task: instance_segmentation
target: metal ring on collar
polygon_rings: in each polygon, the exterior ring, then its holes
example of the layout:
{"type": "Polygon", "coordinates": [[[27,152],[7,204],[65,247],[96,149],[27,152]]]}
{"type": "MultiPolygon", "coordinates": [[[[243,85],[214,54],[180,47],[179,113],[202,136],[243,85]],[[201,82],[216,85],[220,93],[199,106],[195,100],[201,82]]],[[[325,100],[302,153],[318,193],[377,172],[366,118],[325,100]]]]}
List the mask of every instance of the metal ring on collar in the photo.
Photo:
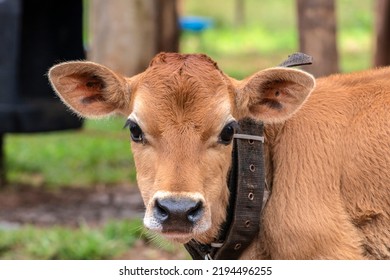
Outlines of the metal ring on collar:
{"type": "Polygon", "coordinates": [[[252,140],[259,141],[263,143],[264,143],[264,137],[262,136],[251,135],[243,134],[234,134],[234,138],[239,139],[252,140]]]}

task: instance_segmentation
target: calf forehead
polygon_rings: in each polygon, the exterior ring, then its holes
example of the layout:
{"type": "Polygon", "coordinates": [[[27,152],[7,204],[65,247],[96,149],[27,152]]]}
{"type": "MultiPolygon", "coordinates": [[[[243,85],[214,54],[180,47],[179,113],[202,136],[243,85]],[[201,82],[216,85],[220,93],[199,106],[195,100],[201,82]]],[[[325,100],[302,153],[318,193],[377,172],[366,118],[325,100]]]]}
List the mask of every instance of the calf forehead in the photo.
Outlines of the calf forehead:
{"type": "Polygon", "coordinates": [[[145,121],[149,126],[154,125],[156,130],[164,130],[166,126],[177,125],[183,127],[187,125],[197,127],[204,129],[205,126],[216,126],[230,115],[232,98],[229,92],[229,81],[212,60],[206,56],[202,55],[192,55],[164,54],[156,57],[152,62],[149,68],[145,72],[142,81],[139,85],[134,102],[134,113],[145,121]]]}

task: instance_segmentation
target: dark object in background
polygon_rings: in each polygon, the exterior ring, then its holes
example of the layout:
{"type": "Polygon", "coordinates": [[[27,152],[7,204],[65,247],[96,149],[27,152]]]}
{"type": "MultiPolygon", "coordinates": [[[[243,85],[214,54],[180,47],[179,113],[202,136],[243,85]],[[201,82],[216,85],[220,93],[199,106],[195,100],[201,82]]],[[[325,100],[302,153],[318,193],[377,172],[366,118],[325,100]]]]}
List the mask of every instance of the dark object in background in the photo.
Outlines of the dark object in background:
{"type": "Polygon", "coordinates": [[[57,1],[47,0],[2,0],[0,4],[0,109],[0,134],[11,132],[37,132],[78,128],[83,124],[79,118],[71,114],[55,95],[48,82],[46,74],[50,66],[61,61],[79,59],[84,59],[84,51],[82,41],[82,0],[57,1]]]}
{"type": "Polygon", "coordinates": [[[62,61],[80,59],[85,58],[82,36],[82,0],[55,1],[51,0],[0,0],[0,186],[4,184],[4,168],[2,160],[2,139],[5,133],[20,133],[39,132],[80,128],[83,122],[76,116],[71,114],[56,96],[50,86],[46,76],[48,69],[54,64],[62,61]]]}

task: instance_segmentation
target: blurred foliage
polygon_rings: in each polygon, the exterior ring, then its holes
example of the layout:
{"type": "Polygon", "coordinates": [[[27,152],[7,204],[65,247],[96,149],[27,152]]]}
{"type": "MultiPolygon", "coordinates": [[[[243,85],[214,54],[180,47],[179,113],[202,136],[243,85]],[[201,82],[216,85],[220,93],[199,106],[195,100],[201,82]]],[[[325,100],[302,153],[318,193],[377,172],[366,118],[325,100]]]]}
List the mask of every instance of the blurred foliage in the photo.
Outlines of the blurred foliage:
{"type": "Polygon", "coordinates": [[[39,228],[31,226],[26,226],[19,229],[15,229],[7,231],[0,230],[0,259],[54,259],[71,260],[94,259],[112,259],[126,252],[142,235],[142,223],[139,219],[129,221],[113,221],[107,224],[102,228],[91,228],[87,226],[82,226],[78,229],[74,229],[56,226],[49,228],[39,228]]]}
{"type": "MultiPolygon", "coordinates": [[[[37,134],[18,134],[6,136],[6,151],[8,178],[11,183],[25,183],[40,186],[56,187],[65,185],[72,186],[89,186],[95,184],[119,184],[125,182],[135,182],[135,170],[130,148],[128,130],[123,128],[124,119],[111,118],[107,120],[86,121],[83,131],[58,132],[37,134]]],[[[245,24],[239,27],[234,24],[234,0],[215,0],[211,1],[183,0],[183,14],[210,17],[215,23],[213,27],[201,33],[183,32],[181,39],[181,52],[201,52],[210,55],[226,73],[234,77],[243,78],[258,70],[277,65],[293,52],[298,51],[298,36],[296,22],[295,0],[245,0],[245,24]]],[[[361,1],[343,0],[336,0],[339,27],[338,36],[341,70],[346,72],[369,68],[371,64],[373,37],[373,20],[374,0],[361,1]]]]}
{"type": "MultiPolygon", "coordinates": [[[[216,0],[212,1],[184,0],[184,15],[197,15],[211,18],[215,23],[214,27],[200,33],[186,32],[182,35],[181,46],[182,52],[199,52],[209,54],[227,74],[237,78],[243,78],[252,73],[261,69],[277,65],[293,52],[299,50],[295,0],[282,0],[278,1],[268,0],[245,0],[245,7],[246,20],[244,26],[236,27],[234,21],[234,0],[216,0]]],[[[340,57],[340,65],[343,72],[355,71],[371,67],[374,37],[373,29],[374,13],[374,0],[361,1],[343,0],[335,0],[338,25],[338,45],[340,57]]]]}

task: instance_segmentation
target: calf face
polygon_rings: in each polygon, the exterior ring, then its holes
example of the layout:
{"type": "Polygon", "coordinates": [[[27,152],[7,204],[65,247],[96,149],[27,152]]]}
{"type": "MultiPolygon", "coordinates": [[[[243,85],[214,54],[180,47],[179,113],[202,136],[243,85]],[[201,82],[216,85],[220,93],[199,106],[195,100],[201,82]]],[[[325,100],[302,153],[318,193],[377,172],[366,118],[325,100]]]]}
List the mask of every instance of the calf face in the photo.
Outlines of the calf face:
{"type": "Polygon", "coordinates": [[[126,78],[103,66],[90,62],[68,62],[55,65],[49,72],[49,77],[54,89],[63,101],[74,111],[83,117],[96,118],[116,113],[127,117],[126,125],[130,130],[132,146],[137,172],[137,180],[146,208],[144,223],[147,228],[156,231],[173,240],[184,243],[192,239],[206,243],[211,241],[218,233],[219,227],[226,217],[225,213],[229,195],[226,182],[231,161],[232,139],[239,119],[249,117],[269,123],[282,122],[299,109],[314,87],[314,80],[312,76],[299,70],[283,68],[273,68],[261,71],[242,81],[235,80],[224,74],[210,58],[204,55],[187,55],[162,53],[155,57],[148,68],[142,73],[130,78],[126,78]]]}

